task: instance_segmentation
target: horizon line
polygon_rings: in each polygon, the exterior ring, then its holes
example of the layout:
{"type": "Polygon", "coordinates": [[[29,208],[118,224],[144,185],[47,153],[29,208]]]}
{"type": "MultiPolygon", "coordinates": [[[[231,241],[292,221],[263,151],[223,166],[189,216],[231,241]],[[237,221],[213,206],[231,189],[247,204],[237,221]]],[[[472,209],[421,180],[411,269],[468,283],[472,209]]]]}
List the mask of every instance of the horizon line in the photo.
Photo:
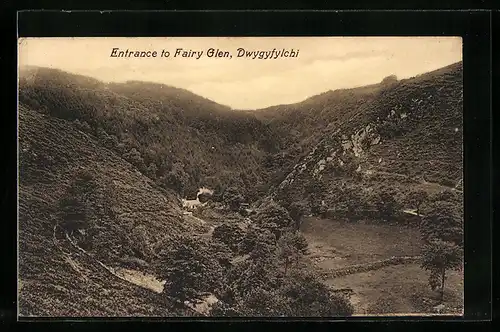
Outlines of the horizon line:
{"type": "MultiPolygon", "coordinates": [[[[20,77],[20,72],[21,68],[34,68],[60,71],[71,75],[89,78],[104,84],[124,84],[136,82],[139,83],[148,83],[167,87],[173,89],[182,90],[209,101],[230,109],[230,110],[242,112],[261,111],[266,110],[270,108],[288,106],[299,104],[308,100],[326,93],[340,91],[359,89],[378,85],[386,78],[393,75],[389,75],[375,83],[339,88],[333,90],[331,89],[322,91],[295,102],[276,104],[255,108],[236,108],[226,104],[221,103],[215,100],[192,91],[188,89],[175,86],[155,81],[147,81],[138,79],[116,80],[104,80],[91,75],[83,74],[61,68],[33,65],[26,64],[22,65],[18,63],[18,84],[20,77]]],[[[419,76],[427,74],[441,70],[445,68],[453,66],[463,62],[463,59],[447,65],[430,71],[420,73],[413,76],[401,79],[395,75],[398,82],[415,78],[419,76]]]]}

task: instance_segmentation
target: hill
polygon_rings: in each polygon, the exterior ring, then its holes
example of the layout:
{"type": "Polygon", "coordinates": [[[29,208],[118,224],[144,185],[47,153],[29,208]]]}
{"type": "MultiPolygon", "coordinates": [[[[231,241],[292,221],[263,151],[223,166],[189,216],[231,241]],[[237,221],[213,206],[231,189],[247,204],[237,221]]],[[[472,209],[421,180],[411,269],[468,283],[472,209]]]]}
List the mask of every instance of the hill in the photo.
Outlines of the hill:
{"type": "Polygon", "coordinates": [[[300,104],[258,111],[260,119],[267,118],[272,126],[284,128],[289,132],[296,132],[295,137],[290,138],[281,134],[282,139],[288,139],[292,149],[299,150],[302,154],[293,154],[284,164],[293,167],[276,191],[277,195],[290,196],[290,190],[304,199],[308,196],[307,189],[314,183],[319,191],[334,201],[333,192],[338,193],[338,188],[346,185],[358,187],[357,191],[366,191],[383,186],[396,186],[404,195],[411,184],[416,187],[424,187],[436,191],[454,188],[462,179],[463,100],[462,77],[462,63],[457,63],[441,69],[412,78],[374,86],[369,89],[364,88],[329,92],[312,98],[300,104]]]}
{"type": "MultiPolygon", "coordinates": [[[[189,191],[189,185],[207,184],[218,190],[225,185],[238,186],[240,181],[250,189],[263,182],[266,174],[259,173],[258,159],[274,148],[266,145],[266,127],[252,115],[231,113],[224,107],[180,89],[146,83],[106,84],[86,77],[42,68],[31,68],[21,73],[19,99],[19,307],[21,316],[160,316],[199,315],[201,310],[195,302],[224,299],[223,311],[228,306],[243,316],[250,313],[267,314],[264,308],[254,308],[252,291],[267,297],[279,295],[288,302],[276,308],[295,316],[321,314],[334,315],[351,313],[352,309],[346,300],[331,294],[312,272],[295,274],[312,285],[300,297],[292,296],[300,285],[279,268],[278,243],[273,233],[263,228],[250,227],[242,231],[243,244],[229,250],[224,238],[214,237],[215,227],[183,210],[180,196],[189,191]],[[324,296],[312,299],[306,292],[321,292],[324,296]],[[210,177],[223,183],[210,183],[210,177]],[[255,290],[258,280],[262,284],[255,290]]],[[[215,225],[221,224],[231,213],[223,213],[215,225]]],[[[242,216],[236,215],[237,222],[243,221],[242,216]]],[[[290,219],[279,215],[287,224],[290,219]]]]}
{"type": "Polygon", "coordinates": [[[145,271],[154,272],[152,264],[159,250],[168,244],[176,234],[195,232],[198,226],[183,219],[178,199],[172,191],[157,188],[151,180],[142,175],[130,164],[107,149],[100,146],[99,142],[67,121],[52,118],[21,105],[19,111],[19,251],[20,314],[24,316],[98,316],[163,315],[169,312],[176,313],[166,301],[153,292],[126,282],[109,273],[98,261],[112,268],[140,266],[145,271]],[[69,239],[85,250],[88,254],[75,249],[69,239]]]}
{"type": "MultiPolygon", "coordinates": [[[[268,229],[255,226],[240,230],[239,234],[225,233],[224,227],[216,228],[182,210],[178,195],[170,189],[163,189],[110,149],[103,147],[97,139],[81,130],[72,122],[35,111],[21,104],[19,110],[19,269],[18,280],[20,316],[76,317],[125,316],[193,316],[206,315],[206,303],[196,304],[195,300],[208,294],[205,301],[220,300],[221,304],[210,314],[227,315],[226,310],[233,310],[238,315],[269,315],[269,311],[258,303],[280,296],[284,302],[275,304],[274,310],[291,316],[312,315],[349,315],[353,310],[347,300],[329,292],[329,288],[320,282],[312,272],[280,266],[281,258],[278,254],[278,246],[282,245],[268,229]],[[225,243],[229,240],[242,240],[241,246],[231,248],[225,243]],[[292,277],[287,277],[287,269],[292,270],[292,277]],[[322,294],[318,299],[310,294],[322,294]]],[[[277,214],[272,205],[266,212],[272,220],[290,221],[285,215],[277,214]]],[[[216,225],[223,225],[226,213],[216,221],[216,225]]],[[[236,216],[236,222],[244,221],[241,216],[236,216]]],[[[288,239],[294,241],[301,238],[296,236],[288,239]]]]}
{"type": "Polygon", "coordinates": [[[142,172],[163,186],[171,188],[182,195],[194,195],[199,187],[206,186],[222,191],[229,186],[236,186],[250,198],[254,198],[259,190],[259,186],[267,183],[267,174],[261,165],[264,157],[268,152],[276,150],[272,131],[253,116],[232,111],[228,108],[184,90],[158,84],[134,81],[108,84],[86,77],[48,68],[27,68],[20,72],[20,85],[19,102],[45,114],[72,121],[82,130],[96,137],[105,146],[113,150],[135,165],[142,172]]]}

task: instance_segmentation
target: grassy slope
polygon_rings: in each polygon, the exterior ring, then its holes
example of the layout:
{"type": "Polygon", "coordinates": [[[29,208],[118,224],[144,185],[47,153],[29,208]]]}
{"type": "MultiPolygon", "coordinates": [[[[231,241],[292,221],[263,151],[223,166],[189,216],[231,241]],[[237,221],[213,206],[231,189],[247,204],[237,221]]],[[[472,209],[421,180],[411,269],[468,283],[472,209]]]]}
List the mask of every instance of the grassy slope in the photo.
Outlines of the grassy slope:
{"type": "MultiPolygon", "coordinates": [[[[339,288],[349,287],[356,291],[356,295],[352,299],[357,310],[354,314],[363,315],[406,314],[437,314],[432,308],[439,304],[439,294],[430,290],[427,281],[428,275],[417,263],[401,266],[389,266],[378,270],[355,274],[329,280],[326,284],[332,284],[339,288]]],[[[463,294],[464,284],[463,274],[455,271],[449,271],[447,275],[444,294],[444,303],[446,309],[441,313],[445,314],[462,315],[464,296],[463,294]]]]}
{"type": "MultiPolygon", "coordinates": [[[[356,295],[351,299],[357,309],[355,314],[362,315],[407,314],[436,314],[432,307],[439,304],[439,295],[429,289],[427,282],[428,274],[416,264],[400,266],[389,266],[378,270],[355,274],[333,279],[326,282],[340,288],[349,287],[356,291],[356,295]]],[[[464,281],[462,272],[450,271],[447,275],[447,281],[445,285],[444,301],[445,309],[444,314],[462,315],[464,297],[463,293],[464,281]]]]}
{"type": "MultiPolygon", "coordinates": [[[[77,173],[82,169],[90,170],[97,184],[94,194],[102,197],[87,202],[86,210],[97,210],[106,203],[113,208],[114,212],[95,221],[94,227],[98,230],[95,235],[93,249],[88,249],[95,257],[112,266],[120,265],[120,258],[137,255],[130,249],[146,242],[153,248],[177,233],[195,230],[182,219],[175,195],[168,191],[161,191],[154,187],[149,179],[140,174],[134,167],[100,145],[88,135],[77,130],[67,121],[48,117],[21,105],[19,112],[19,156],[20,166],[19,201],[19,276],[21,285],[20,298],[21,315],[66,316],[169,315],[169,305],[152,292],[132,285],[115,278],[93,261],[70,246],[58,228],[55,235],[61,250],[54,243],[54,225],[59,222],[57,216],[58,204],[77,173]],[[134,229],[140,227],[145,228],[145,238],[134,237],[134,229]]],[[[140,257],[148,263],[153,257],[140,257]]]]}
{"type": "MultiPolygon", "coordinates": [[[[403,192],[412,185],[428,182],[449,186],[455,185],[462,176],[462,117],[462,63],[457,63],[436,71],[401,81],[374,91],[357,93],[355,89],[345,98],[337,101],[346,106],[324,117],[318,109],[296,106],[287,111],[290,117],[301,119],[311,118],[294,125],[298,132],[303,128],[307,133],[312,127],[307,123],[323,123],[316,131],[315,138],[310,140],[312,151],[300,159],[282,186],[300,190],[314,177],[318,178],[330,188],[338,186],[340,182],[358,183],[361,187],[366,188],[384,183],[393,186],[399,186],[403,192]],[[338,160],[347,158],[353,169],[360,167],[363,178],[360,182],[340,176],[335,169],[345,168],[338,160]],[[355,156],[352,145],[344,149],[343,143],[353,141],[356,134],[365,132],[368,125],[369,132],[364,139],[357,139],[363,150],[359,156],[355,156]],[[333,157],[331,161],[327,161],[325,171],[318,170],[320,163],[325,162],[328,157],[333,157]]],[[[276,126],[283,122],[285,127],[293,120],[276,117],[276,126]]]]}
{"type": "Polygon", "coordinates": [[[401,81],[398,85],[382,94],[375,106],[371,118],[388,116],[393,109],[397,114],[407,113],[407,118],[397,120],[392,118],[383,122],[382,126],[393,123],[401,132],[397,135],[386,140],[386,142],[376,146],[370,151],[373,158],[368,161],[374,164],[376,158],[383,158],[381,168],[388,169],[412,176],[421,176],[432,182],[442,182],[447,180],[454,183],[462,177],[463,103],[463,81],[462,63],[458,63],[415,78],[401,81]]]}
{"type": "Polygon", "coordinates": [[[269,157],[272,161],[272,168],[278,175],[287,176],[278,172],[289,173],[293,167],[317,145],[321,142],[326,133],[343,125],[366,104],[372,102],[380,89],[380,85],[376,84],[371,86],[349,89],[330,91],[309,98],[300,103],[285,105],[274,106],[264,109],[249,112],[265,123],[275,135],[281,149],[278,153],[269,157]]]}

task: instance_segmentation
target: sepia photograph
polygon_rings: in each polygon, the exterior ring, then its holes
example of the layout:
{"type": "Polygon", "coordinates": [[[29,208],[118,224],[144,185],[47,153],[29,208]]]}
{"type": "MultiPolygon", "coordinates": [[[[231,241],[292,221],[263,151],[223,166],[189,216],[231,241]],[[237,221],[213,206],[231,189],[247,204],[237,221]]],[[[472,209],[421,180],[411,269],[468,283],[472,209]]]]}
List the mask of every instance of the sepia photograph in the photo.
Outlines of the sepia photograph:
{"type": "Polygon", "coordinates": [[[463,86],[462,41],[460,37],[70,37],[34,38],[18,38],[18,317],[308,317],[323,318],[389,316],[464,316],[463,86]]]}

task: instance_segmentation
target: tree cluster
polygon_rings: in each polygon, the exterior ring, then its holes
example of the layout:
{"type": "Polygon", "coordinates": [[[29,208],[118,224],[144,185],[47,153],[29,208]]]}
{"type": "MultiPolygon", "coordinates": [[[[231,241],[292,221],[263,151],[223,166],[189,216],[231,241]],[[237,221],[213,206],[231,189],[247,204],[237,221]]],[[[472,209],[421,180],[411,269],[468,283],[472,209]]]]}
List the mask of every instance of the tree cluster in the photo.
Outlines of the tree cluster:
{"type": "Polygon", "coordinates": [[[463,219],[458,213],[455,205],[445,201],[437,201],[432,204],[421,224],[421,233],[424,245],[422,251],[422,268],[430,272],[429,279],[429,284],[431,289],[435,290],[439,289],[441,300],[442,301],[444,297],[444,291],[446,276],[446,272],[451,269],[458,270],[462,268],[463,258],[463,219]]]}
{"type": "Polygon", "coordinates": [[[181,237],[163,250],[159,264],[160,276],[166,280],[164,294],[181,304],[185,301],[194,302],[209,292],[217,297],[218,302],[211,307],[210,316],[217,316],[344,316],[352,314],[353,309],[348,299],[333,293],[313,274],[300,267],[300,257],[307,252],[307,242],[302,234],[294,229],[294,223],[287,210],[271,200],[261,206],[254,222],[245,228],[229,223],[225,223],[216,227],[209,241],[187,235],[181,237]]]}

